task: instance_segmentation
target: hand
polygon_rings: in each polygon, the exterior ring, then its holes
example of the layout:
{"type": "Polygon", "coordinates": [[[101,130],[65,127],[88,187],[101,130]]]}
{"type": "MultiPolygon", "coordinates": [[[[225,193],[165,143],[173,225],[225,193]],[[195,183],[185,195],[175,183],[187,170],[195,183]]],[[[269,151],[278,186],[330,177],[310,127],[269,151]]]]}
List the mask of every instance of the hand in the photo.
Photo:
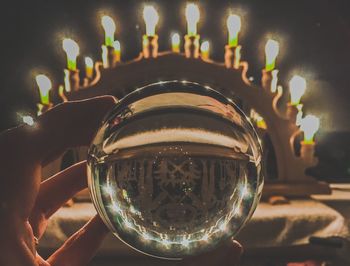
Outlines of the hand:
{"type": "MultiPolygon", "coordinates": [[[[106,235],[109,232],[97,214],[87,224],[72,236],[53,254],[45,261],[36,251],[35,239],[40,239],[44,233],[49,219],[65,202],[87,186],[86,169],[86,162],[80,162],[42,182],[41,171],[42,167],[56,158],[69,148],[78,146],[89,145],[105,114],[114,104],[114,97],[105,96],[88,100],[61,104],[39,117],[37,121],[33,127],[24,125],[11,129],[0,134],[0,170],[0,265],[35,265],[42,266],[65,265],[86,265],[94,255],[106,235]]],[[[240,245],[236,241],[231,241],[219,249],[202,255],[184,260],[183,265],[189,266],[236,265],[242,250],[240,245]]]]}

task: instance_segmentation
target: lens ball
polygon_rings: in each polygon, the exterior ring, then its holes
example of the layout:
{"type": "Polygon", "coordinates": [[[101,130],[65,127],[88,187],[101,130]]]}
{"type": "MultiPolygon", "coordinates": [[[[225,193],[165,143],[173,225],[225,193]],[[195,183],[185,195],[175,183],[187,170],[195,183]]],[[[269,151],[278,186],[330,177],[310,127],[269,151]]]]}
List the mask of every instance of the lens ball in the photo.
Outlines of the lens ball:
{"type": "Polygon", "coordinates": [[[227,239],[235,236],[253,214],[261,195],[263,180],[262,172],[261,149],[256,132],[242,111],[229,99],[209,87],[190,82],[169,81],[152,84],[132,92],[119,101],[106,118],[90,146],[88,157],[88,184],[96,210],[110,230],[121,240],[133,248],[146,254],[162,258],[177,259],[211,250],[227,239]]]}

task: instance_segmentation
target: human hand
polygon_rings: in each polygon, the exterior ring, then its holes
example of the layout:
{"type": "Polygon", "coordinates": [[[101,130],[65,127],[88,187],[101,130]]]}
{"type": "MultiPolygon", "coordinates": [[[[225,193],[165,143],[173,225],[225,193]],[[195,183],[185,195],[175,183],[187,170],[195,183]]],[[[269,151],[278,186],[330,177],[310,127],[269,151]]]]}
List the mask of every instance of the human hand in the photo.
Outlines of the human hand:
{"type": "MultiPolygon", "coordinates": [[[[58,106],[40,116],[33,127],[22,125],[4,132],[0,134],[0,146],[3,150],[0,154],[0,215],[0,265],[38,265],[42,266],[65,265],[86,265],[94,255],[100,244],[109,231],[98,216],[93,217],[88,223],[71,237],[53,254],[45,261],[36,251],[35,239],[40,239],[44,233],[49,219],[65,202],[87,186],[86,171],[86,162],[81,162],[65,170],[42,182],[41,169],[69,148],[78,146],[89,145],[106,112],[114,105],[114,97],[106,96],[83,101],[66,103],[58,106]]],[[[230,241],[218,249],[198,256],[185,259],[182,265],[189,266],[236,265],[242,250],[240,245],[234,241],[230,241]]]]}

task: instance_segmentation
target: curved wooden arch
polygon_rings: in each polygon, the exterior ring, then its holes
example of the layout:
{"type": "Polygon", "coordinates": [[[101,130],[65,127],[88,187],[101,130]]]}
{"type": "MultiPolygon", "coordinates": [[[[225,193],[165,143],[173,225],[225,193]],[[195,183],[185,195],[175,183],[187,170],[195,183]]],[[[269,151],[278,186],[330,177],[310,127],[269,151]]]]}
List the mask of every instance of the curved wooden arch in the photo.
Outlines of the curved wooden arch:
{"type": "Polygon", "coordinates": [[[247,79],[243,70],[236,70],[232,68],[226,68],[224,64],[211,61],[204,61],[200,59],[188,58],[181,54],[165,52],[166,53],[159,54],[157,58],[144,59],[141,54],[139,58],[129,62],[118,64],[115,68],[107,69],[97,67],[97,78],[93,81],[91,85],[70,93],[66,95],[69,100],[79,100],[101,95],[112,95],[120,97],[133,90],[138,87],[146,85],[153,82],[171,80],[187,80],[210,86],[217,89],[223,94],[228,97],[236,96],[246,102],[264,117],[268,128],[268,132],[275,151],[277,163],[278,174],[278,178],[276,182],[269,182],[265,185],[264,192],[265,195],[306,195],[323,193],[331,193],[327,184],[315,181],[312,177],[305,175],[305,169],[313,165],[308,165],[300,158],[295,155],[291,142],[294,138],[294,135],[298,130],[294,123],[285,118],[281,117],[275,109],[275,103],[280,95],[275,95],[259,87],[253,86],[247,79]]]}

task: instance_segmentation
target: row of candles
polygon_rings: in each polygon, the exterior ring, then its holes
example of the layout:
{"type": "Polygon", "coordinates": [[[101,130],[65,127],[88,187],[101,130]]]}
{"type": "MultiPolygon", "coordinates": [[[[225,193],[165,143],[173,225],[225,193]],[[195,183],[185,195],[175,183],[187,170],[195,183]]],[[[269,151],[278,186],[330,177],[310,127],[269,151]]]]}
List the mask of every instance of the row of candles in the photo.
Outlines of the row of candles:
{"type": "MultiPolygon", "coordinates": [[[[302,76],[294,75],[289,83],[290,101],[287,109],[292,110],[291,115],[295,117],[295,123],[304,133],[304,144],[314,145],[314,136],[319,127],[319,119],[313,115],[308,115],[303,117],[302,105],[300,101],[306,89],[306,81],[302,76]]],[[[200,37],[197,31],[197,27],[200,17],[200,12],[197,4],[189,3],[186,7],[187,32],[184,46],[185,52],[185,56],[189,58],[200,58],[205,61],[209,59],[210,44],[207,40],[198,45],[200,37]]],[[[101,22],[105,35],[104,43],[102,46],[102,63],[104,68],[114,67],[120,60],[121,51],[120,42],[115,39],[116,24],[110,16],[103,16],[101,22]]],[[[67,56],[67,69],[64,70],[65,74],[65,86],[59,86],[59,95],[65,100],[64,91],[68,92],[78,89],[79,85],[79,71],[77,68],[77,58],[79,54],[79,46],[73,39],[64,39],[62,45],[63,49],[67,56]]],[[[240,55],[241,47],[239,44],[239,35],[241,28],[241,17],[235,14],[230,14],[227,19],[228,41],[225,47],[225,67],[238,69],[241,67],[240,60],[240,55]]],[[[143,15],[146,27],[146,32],[143,38],[143,58],[152,58],[157,57],[158,51],[158,37],[156,34],[156,28],[159,18],[157,11],[152,5],[144,6],[143,15]]],[[[263,87],[271,91],[271,93],[281,93],[281,87],[277,86],[277,78],[276,59],[279,53],[279,43],[275,40],[269,39],[265,46],[265,66],[262,79],[263,87]]],[[[39,105],[39,113],[44,108],[50,105],[49,93],[52,86],[50,79],[45,75],[41,74],[36,76],[36,81],[38,85],[41,101],[39,105]]],[[[86,85],[94,78],[94,63],[91,57],[85,57],[85,75],[86,85]]],[[[172,52],[176,53],[180,53],[180,46],[181,40],[179,34],[175,33],[171,36],[172,52]]],[[[252,118],[259,125],[264,125],[263,118],[255,112],[252,118]]]]}

